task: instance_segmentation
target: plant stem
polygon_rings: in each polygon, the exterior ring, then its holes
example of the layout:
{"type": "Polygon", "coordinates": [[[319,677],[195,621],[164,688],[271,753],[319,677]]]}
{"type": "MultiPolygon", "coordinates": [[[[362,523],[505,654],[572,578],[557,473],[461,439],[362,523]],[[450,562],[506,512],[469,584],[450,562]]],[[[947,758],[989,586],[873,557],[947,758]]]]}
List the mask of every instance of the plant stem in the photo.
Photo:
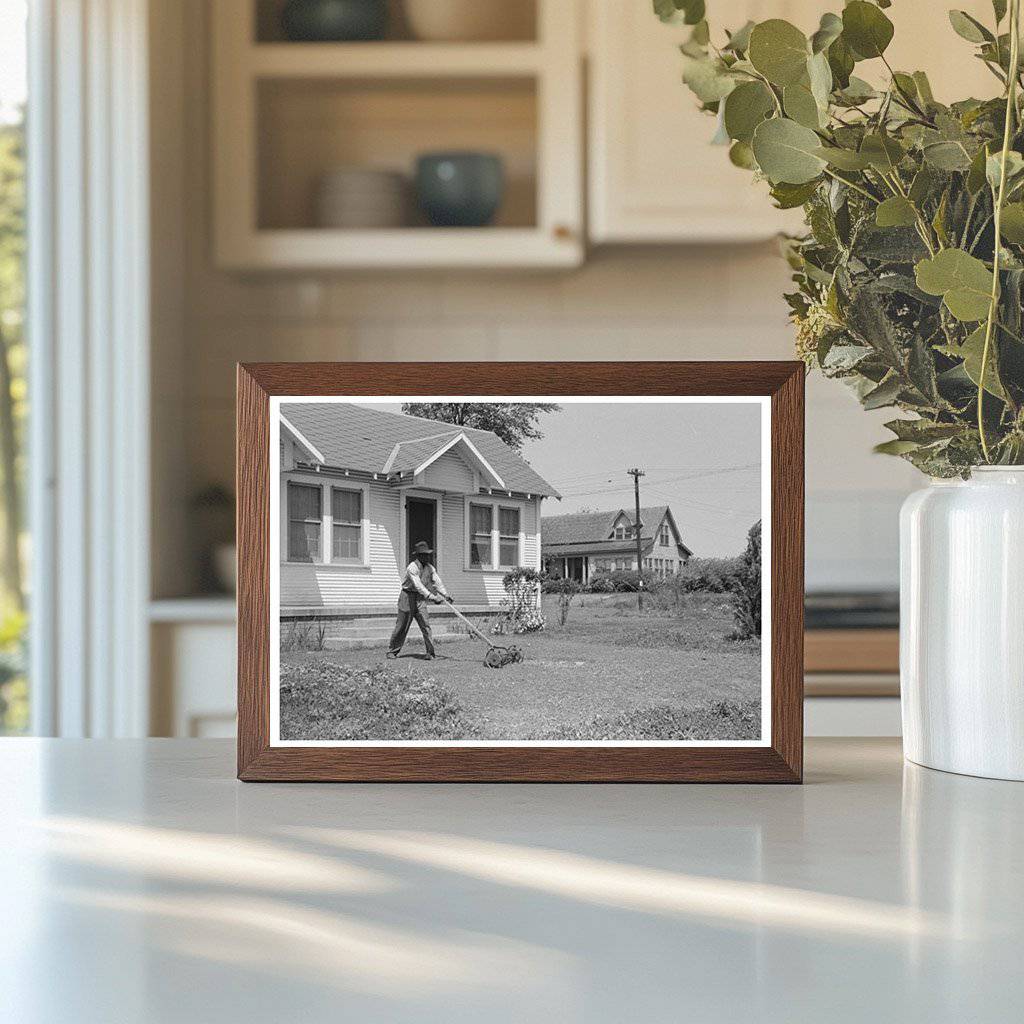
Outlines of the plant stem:
{"type": "Polygon", "coordinates": [[[835,174],[826,167],[823,169],[823,173],[837,181],[853,189],[863,195],[877,205],[879,201],[877,197],[855,183],[850,181],[835,174]]]}
{"type": "Polygon", "coordinates": [[[1006,189],[1007,164],[1016,110],[1016,90],[1018,82],[1019,50],[1019,26],[1020,0],[1011,0],[1009,14],[1010,54],[1006,99],[1006,108],[1002,148],[1000,156],[1000,174],[994,209],[994,243],[992,287],[978,382],[978,423],[980,440],[985,461],[991,465],[991,456],[984,421],[984,407],[985,383],[993,332],[998,310],[1000,261],[1001,251],[1001,217],[1006,189]]]}

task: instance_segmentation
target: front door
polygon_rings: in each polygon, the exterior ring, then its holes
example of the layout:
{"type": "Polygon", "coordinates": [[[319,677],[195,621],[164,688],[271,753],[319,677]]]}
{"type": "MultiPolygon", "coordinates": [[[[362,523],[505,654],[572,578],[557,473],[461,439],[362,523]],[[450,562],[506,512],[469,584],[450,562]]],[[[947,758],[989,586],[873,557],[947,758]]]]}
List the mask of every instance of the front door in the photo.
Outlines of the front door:
{"type": "Polygon", "coordinates": [[[437,507],[435,501],[408,497],[406,501],[406,551],[407,555],[406,564],[413,559],[412,552],[415,544],[425,540],[436,553],[430,557],[433,565],[438,566],[437,546],[436,519],[437,507]]]}
{"type": "Polygon", "coordinates": [[[567,561],[567,570],[568,578],[580,583],[584,582],[584,561],[582,557],[570,557],[567,561]]]}

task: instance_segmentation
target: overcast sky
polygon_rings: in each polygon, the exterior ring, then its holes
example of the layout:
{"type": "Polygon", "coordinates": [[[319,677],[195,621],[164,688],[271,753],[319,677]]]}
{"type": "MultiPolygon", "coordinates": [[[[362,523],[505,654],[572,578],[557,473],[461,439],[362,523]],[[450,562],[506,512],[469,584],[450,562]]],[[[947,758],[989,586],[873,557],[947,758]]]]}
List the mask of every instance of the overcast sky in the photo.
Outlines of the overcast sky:
{"type": "MultiPolygon", "coordinates": [[[[635,465],[647,472],[641,480],[641,500],[643,505],[670,504],[685,543],[698,556],[732,555],[742,551],[749,527],[760,517],[760,405],[752,403],[722,404],[647,403],[564,403],[560,412],[544,415],[539,422],[545,437],[527,444],[522,454],[564,497],[544,500],[544,514],[633,507],[633,483],[626,470],[635,465]]],[[[365,403],[388,411],[400,412],[400,405],[365,403]]]]}

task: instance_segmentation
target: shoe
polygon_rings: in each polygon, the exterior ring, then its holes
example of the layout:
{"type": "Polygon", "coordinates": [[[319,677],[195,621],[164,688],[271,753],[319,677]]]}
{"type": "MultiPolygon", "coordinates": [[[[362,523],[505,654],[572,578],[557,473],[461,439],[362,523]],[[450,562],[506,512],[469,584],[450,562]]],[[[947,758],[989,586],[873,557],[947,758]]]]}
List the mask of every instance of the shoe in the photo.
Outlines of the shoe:
{"type": "Polygon", "coordinates": [[[427,660],[435,660],[436,658],[436,654],[429,653],[425,655],[426,659],[427,660]]]}
{"type": "Polygon", "coordinates": [[[398,653],[390,651],[386,653],[386,660],[394,660],[398,658],[398,653]]]}

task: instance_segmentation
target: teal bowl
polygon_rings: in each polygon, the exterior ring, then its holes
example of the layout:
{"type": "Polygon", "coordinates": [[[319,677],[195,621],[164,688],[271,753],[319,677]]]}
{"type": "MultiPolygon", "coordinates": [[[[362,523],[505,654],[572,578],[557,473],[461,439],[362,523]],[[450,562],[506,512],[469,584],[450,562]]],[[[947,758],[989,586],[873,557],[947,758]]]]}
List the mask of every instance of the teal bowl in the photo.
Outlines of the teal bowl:
{"type": "Polygon", "coordinates": [[[312,42],[367,41],[382,39],[387,27],[387,0],[288,0],[281,12],[282,29],[286,38],[293,41],[312,42]]]}
{"type": "Polygon", "coordinates": [[[481,227],[491,223],[503,198],[505,183],[503,160],[495,154],[476,152],[439,152],[424,154],[417,159],[415,180],[418,202],[432,225],[440,227],[481,227]]]}

